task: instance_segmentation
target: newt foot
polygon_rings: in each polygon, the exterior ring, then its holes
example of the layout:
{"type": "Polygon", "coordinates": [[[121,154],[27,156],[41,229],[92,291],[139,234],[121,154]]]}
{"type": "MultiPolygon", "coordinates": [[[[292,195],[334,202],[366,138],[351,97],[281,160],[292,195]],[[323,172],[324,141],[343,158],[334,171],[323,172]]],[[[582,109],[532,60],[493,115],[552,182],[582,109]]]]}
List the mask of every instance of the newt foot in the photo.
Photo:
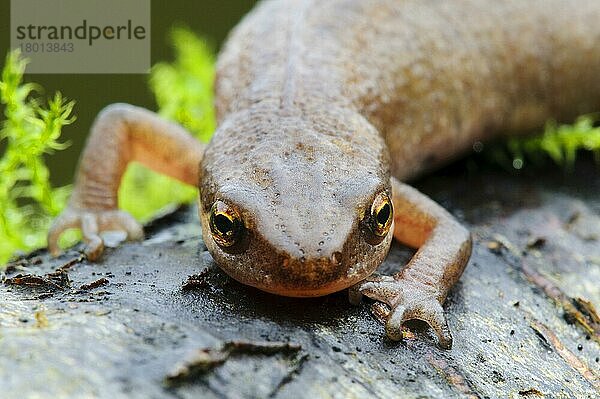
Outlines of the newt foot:
{"type": "Polygon", "coordinates": [[[386,334],[390,339],[398,341],[402,339],[402,325],[405,321],[417,319],[424,321],[433,329],[437,336],[439,346],[444,349],[450,349],[452,345],[452,338],[442,306],[434,288],[421,283],[395,278],[391,276],[373,276],[354,287],[348,292],[351,303],[357,303],[360,299],[361,294],[380,302],[387,304],[391,310],[385,324],[386,334]]]}
{"type": "Polygon", "coordinates": [[[68,207],[53,223],[48,234],[48,247],[52,256],[58,256],[61,251],[58,245],[58,240],[61,234],[66,230],[72,228],[80,228],[82,231],[83,239],[86,244],[84,251],[88,259],[93,261],[99,258],[103,251],[104,247],[104,243],[100,235],[101,232],[108,231],[118,231],[125,232],[129,240],[138,240],[143,238],[143,228],[129,213],[119,210],[97,211],[93,211],[68,207]]]}

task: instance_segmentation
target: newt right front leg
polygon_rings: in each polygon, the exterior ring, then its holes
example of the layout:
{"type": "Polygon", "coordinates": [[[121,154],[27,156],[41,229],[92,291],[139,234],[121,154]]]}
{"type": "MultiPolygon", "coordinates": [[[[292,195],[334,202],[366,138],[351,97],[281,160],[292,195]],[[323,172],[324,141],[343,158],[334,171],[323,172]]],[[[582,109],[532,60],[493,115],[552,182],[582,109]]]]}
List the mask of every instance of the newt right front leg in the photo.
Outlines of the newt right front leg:
{"type": "Polygon", "coordinates": [[[153,170],[170,176],[190,185],[198,186],[199,178],[199,167],[204,149],[204,145],[191,136],[183,127],[168,121],[145,109],[126,104],[114,104],[105,108],[97,117],[91,129],[89,138],[80,160],[73,193],[65,210],[54,222],[48,234],[48,247],[53,255],[59,255],[58,239],[61,233],[69,228],[81,228],[86,247],[85,252],[90,260],[98,259],[103,250],[103,243],[99,232],[119,230],[126,232],[129,239],[140,239],[143,235],[142,227],[131,215],[118,209],[118,191],[121,179],[129,162],[138,161],[153,170]]]}
{"type": "Polygon", "coordinates": [[[402,340],[402,325],[406,320],[417,319],[427,322],[437,335],[440,347],[449,349],[452,344],[452,337],[442,306],[450,290],[458,280],[468,262],[472,248],[472,239],[470,233],[444,209],[432,200],[415,189],[392,178],[394,214],[394,237],[403,244],[419,249],[407,265],[393,276],[379,276],[367,279],[356,287],[351,293],[351,300],[355,302],[361,297],[355,293],[357,289],[362,294],[388,305],[390,309],[386,324],[386,334],[392,340],[402,340]]]}

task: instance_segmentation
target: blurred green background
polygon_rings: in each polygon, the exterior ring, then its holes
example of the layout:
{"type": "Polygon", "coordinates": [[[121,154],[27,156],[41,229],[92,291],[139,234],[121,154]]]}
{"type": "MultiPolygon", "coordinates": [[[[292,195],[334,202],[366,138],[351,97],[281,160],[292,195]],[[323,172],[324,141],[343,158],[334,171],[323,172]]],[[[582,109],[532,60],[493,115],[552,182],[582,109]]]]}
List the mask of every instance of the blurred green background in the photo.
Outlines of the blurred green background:
{"type": "MultiPolygon", "coordinates": [[[[51,179],[54,186],[61,186],[71,183],[78,158],[84,144],[90,126],[97,113],[106,105],[116,102],[125,102],[156,110],[157,106],[148,85],[148,75],[142,74],[127,75],[105,74],[27,74],[24,80],[36,82],[45,88],[45,94],[51,96],[56,91],[62,92],[65,97],[76,100],[75,113],[77,120],[74,124],[64,128],[61,141],[69,141],[71,146],[56,156],[46,158],[51,172],[51,179]]],[[[256,2],[255,0],[173,0],[167,1],[151,0],[151,8],[151,60],[152,64],[173,58],[172,48],[169,40],[169,32],[172,26],[184,25],[208,41],[218,51],[229,31],[256,2]]],[[[10,45],[10,0],[0,0],[0,55],[3,61],[10,45]]]]}

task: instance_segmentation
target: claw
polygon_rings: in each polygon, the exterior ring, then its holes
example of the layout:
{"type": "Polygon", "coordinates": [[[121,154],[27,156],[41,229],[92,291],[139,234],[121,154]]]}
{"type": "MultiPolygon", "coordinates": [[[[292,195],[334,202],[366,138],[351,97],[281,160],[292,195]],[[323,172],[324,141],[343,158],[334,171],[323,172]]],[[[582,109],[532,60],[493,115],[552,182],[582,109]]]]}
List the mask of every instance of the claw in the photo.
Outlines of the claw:
{"type": "Polygon", "coordinates": [[[113,211],[113,212],[102,214],[100,216],[101,231],[119,230],[118,231],[124,230],[127,234],[127,238],[130,240],[139,240],[143,238],[143,229],[139,223],[128,213],[123,211],[113,211]]]}
{"type": "Polygon", "coordinates": [[[66,210],[65,212],[56,219],[49,230],[47,239],[49,251],[50,251],[51,255],[55,257],[60,255],[61,251],[60,247],[58,245],[58,241],[61,234],[66,230],[72,228],[76,228],[80,227],[79,217],[75,214],[66,210]]]}
{"type": "Polygon", "coordinates": [[[98,223],[96,215],[91,213],[85,213],[81,218],[81,227],[83,238],[86,243],[86,246],[84,251],[89,260],[93,261],[98,259],[104,248],[104,245],[99,233],[98,223]]]}
{"type": "MultiPolygon", "coordinates": [[[[382,287],[386,287],[384,283],[391,283],[395,281],[392,276],[373,274],[366,279],[349,288],[348,293],[349,302],[354,305],[358,305],[361,302],[363,295],[369,296],[371,298],[382,302],[387,303],[384,297],[385,293],[382,287]],[[381,296],[381,299],[377,298],[381,296]]],[[[389,292],[388,298],[393,298],[396,293],[389,292]]],[[[394,284],[387,285],[391,289],[388,291],[394,291],[394,284]]]]}
{"type": "Polygon", "coordinates": [[[381,279],[377,281],[369,281],[362,284],[359,288],[359,292],[377,301],[389,305],[392,309],[385,323],[386,335],[392,340],[398,341],[403,339],[402,328],[403,323],[409,320],[418,319],[426,322],[437,335],[439,346],[445,349],[450,349],[452,345],[452,338],[442,306],[432,291],[426,287],[416,284],[412,284],[401,279],[381,279]]]}
{"type": "Polygon", "coordinates": [[[104,249],[104,243],[100,237],[97,236],[87,242],[85,247],[84,252],[88,260],[93,261],[98,260],[104,249]]]}
{"type": "Polygon", "coordinates": [[[437,301],[431,301],[426,308],[421,309],[421,313],[418,318],[428,323],[429,326],[433,329],[437,336],[440,347],[446,349],[450,349],[452,345],[452,340],[453,340],[442,305],[437,301]]]}
{"type": "Polygon", "coordinates": [[[392,307],[397,303],[397,298],[401,296],[401,292],[399,291],[397,282],[393,281],[380,281],[378,282],[370,281],[363,284],[362,285],[359,290],[361,294],[365,295],[372,299],[382,302],[386,303],[392,307]]]}
{"type": "Polygon", "coordinates": [[[397,307],[393,309],[389,317],[388,318],[385,326],[386,334],[391,340],[398,341],[402,340],[402,325],[406,319],[406,307],[402,305],[398,305],[397,307]]]}

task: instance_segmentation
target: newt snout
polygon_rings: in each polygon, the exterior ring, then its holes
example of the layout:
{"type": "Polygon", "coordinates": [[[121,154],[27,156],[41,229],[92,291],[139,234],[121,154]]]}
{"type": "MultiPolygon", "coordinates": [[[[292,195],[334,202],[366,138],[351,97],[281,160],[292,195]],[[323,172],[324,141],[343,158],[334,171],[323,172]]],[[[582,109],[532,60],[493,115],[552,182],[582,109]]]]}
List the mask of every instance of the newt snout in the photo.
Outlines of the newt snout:
{"type": "MultiPolygon", "coordinates": [[[[384,239],[375,244],[367,242],[360,222],[348,221],[347,228],[341,228],[339,220],[337,227],[333,229],[337,234],[331,234],[329,230],[321,232],[295,230],[289,227],[268,230],[267,225],[252,219],[246,221],[239,232],[238,243],[228,247],[219,244],[219,240],[215,238],[214,225],[209,214],[201,214],[203,233],[208,248],[217,263],[233,278],[243,283],[271,293],[287,296],[304,297],[320,296],[341,290],[357,283],[373,272],[387,254],[392,237],[389,233],[384,239]],[[278,234],[267,234],[276,230],[278,234]]],[[[241,212],[245,217],[251,213],[241,212]]]]}

